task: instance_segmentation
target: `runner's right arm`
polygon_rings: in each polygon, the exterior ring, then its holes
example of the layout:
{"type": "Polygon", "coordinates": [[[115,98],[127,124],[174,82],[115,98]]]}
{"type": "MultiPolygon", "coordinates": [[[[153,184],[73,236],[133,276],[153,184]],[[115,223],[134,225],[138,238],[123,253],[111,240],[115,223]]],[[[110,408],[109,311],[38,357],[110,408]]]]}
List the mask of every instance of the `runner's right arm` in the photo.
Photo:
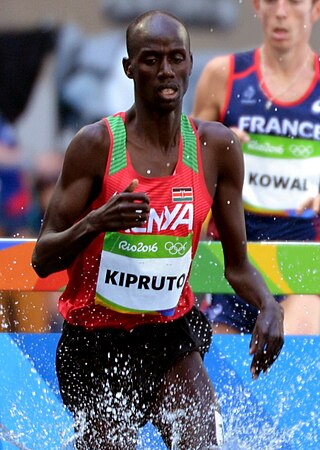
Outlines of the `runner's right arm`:
{"type": "Polygon", "coordinates": [[[142,224],[146,220],[149,209],[149,200],[144,193],[134,192],[138,184],[134,180],[123,192],[113,196],[106,204],[95,210],[86,213],[89,206],[100,193],[104,176],[110,142],[105,122],[101,121],[91,125],[87,126],[80,130],[71,142],[67,150],[62,170],[44,218],[43,224],[32,256],[32,264],[37,274],[41,277],[45,277],[54,272],[66,269],[73,261],[99,234],[108,230],[127,229],[138,225],[134,202],[139,201],[139,209],[143,212],[138,215],[142,224]]]}

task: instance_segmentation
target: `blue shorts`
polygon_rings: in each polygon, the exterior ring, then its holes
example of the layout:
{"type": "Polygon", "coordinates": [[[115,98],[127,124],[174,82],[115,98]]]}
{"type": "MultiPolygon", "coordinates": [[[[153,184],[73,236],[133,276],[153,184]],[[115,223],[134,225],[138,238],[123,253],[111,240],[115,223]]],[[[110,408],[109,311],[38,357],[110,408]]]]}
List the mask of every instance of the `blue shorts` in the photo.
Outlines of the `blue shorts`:
{"type": "Polygon", "coordinates": [[[258,215],[257,214],[245,213],[245,218],[247,238],[248,241],[320,241],[320,218],[283,217],[258,215]]]}
{"type": "MultiPolygon", "coordinates": [[[[245,217],[247,237],[247,241],[320,241],[320,218],[282,217],[268,216],[246,213],[245,217]]],[[[211,305],[202,310],[212,324],[216,324],[221,323],[230,326],[244,333],[251,333],[253,329],[258,313],[257,309],[235,295],[214,294],[211,298],[211,305]]],[[[285,296],[275,296],[277,301],[282,301],[285,296]]]]}
{"type": "MultiPolygon", "coordinates": [[[[210,323],[215,324],[221,323],[235,328],[242,333],[252,333],[258,314],[258,309],[245,302],[239,297],[235,295],[228,295],[218,294],[212,296],[211,301],[213,302],[203,311],[210,323]]],[[[284,296],[275,296],[276,300],[279,301],[283,300],[284,296]]]]}

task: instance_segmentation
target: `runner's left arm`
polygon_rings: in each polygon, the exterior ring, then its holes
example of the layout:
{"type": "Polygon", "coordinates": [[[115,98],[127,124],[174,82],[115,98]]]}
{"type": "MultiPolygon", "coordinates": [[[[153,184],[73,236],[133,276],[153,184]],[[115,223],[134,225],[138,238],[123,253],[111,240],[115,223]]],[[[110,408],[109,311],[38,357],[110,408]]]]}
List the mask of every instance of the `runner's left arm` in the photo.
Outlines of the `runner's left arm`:
{"type": "Polygon", "coordinates": [[[266,372],[278,356],[283,345],[283,313],[282,308],[272,295],[261,275],[248,259],[244,214],[242,199],[242,190],[244,175],[244,167],[242,151],[239,141],[229,129],[221,124],[207,123],[205,137],[207,144],[212,150],[211,161],[206,155],[204,162],[205,175],[207,184],[213,196],[213,206],[212,211],[221,241],[224,253],[225,271],[226,278],[234,290],[239,296],[259,310],[258,317],[252,335],[250,352],[253,356],[251,370],[253,378],[257,378],[261,372],[266,372]],[[209,171],[214,173],[213,177],[209,171]]]}

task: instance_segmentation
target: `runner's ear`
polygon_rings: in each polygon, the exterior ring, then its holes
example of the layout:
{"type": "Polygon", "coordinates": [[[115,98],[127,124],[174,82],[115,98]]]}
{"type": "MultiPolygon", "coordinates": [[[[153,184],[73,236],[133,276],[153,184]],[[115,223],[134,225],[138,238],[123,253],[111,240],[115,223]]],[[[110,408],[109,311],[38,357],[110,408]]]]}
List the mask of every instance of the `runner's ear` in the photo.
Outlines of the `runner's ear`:
{"type": "Polygon", "coordinates": [[[256,12],[258,17],[259,17],[260,13],[259,15],[260,11],[260,0],[252,0],[253,7],[256,12]]]}
{"type": "Polygon", "coordinates": [[[189,75],[190,77],[192,72],[193,66],[193,55],[194,54],[190,53],[191,66],[190,69],[189,75]]]}
{"type": "Polygon", "coordinates": [[[132,79],[133,77],[132,73],[132,69],[131,65],[130,60],[129,58],[123,58],[122,62],[125,74],[126,74],[128,78],[132,79]]]}
{"type": "Polygon", "coordinates": [[[315,1],[312,7],[311,17],[312,23],[316,23],[319,20],[320,16],[320,0],[316,0],[318,1],[315,1]]]}

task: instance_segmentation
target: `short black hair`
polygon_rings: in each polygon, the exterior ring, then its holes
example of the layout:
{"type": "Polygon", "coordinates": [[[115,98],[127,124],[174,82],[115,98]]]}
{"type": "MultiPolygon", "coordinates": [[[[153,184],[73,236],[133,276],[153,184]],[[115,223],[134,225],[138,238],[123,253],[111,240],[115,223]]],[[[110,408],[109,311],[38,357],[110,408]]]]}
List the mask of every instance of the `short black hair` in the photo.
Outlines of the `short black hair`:
{"type": "Polygon", "coordinates": [[[190,50],[190,38],[189,33],[186,26],[179,18],[172,14],[168,12],[160,10],[150,10],[143,13],[136,17],[128,26],[126,32],[126,45],[128,56],[131,57],[133,53],[132,41],[132,37],[135,31],[139,24],[145,20],[146,18],[151,17],[157,15],[162,15],[172,19],[181,25],[185,29],[188,42],[188,46],[190,50]]]}

